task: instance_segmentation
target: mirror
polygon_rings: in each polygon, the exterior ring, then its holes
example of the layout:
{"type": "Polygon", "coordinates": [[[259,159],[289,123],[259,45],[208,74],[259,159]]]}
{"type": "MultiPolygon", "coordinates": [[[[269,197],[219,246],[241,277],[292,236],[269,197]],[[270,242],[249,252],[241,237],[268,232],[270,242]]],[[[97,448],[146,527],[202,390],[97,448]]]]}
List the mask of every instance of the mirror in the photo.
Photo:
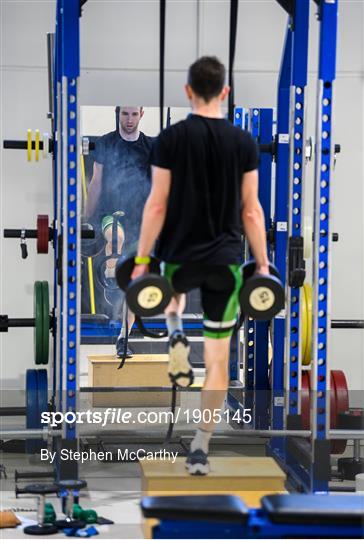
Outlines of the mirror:
{"type": "MultiPolygon", "coordinates": [[[[136,253],[143,209],[150,190],[151,182],[151,170],[150,163],[153,140],[159,133],[159,107],[118,106],[81,106],[81,134],[89,140],[89,153],[81,155],[81,172],[83,199],[83,227],[93,228],[95,232],[95,240],[82,240],[82,312],[84,321],[86,315],[97,315],[106,316],[104,320],[120,321],[122,314],[123,293],[119,290],[114,279],[116,259],[115,254],[127,258],[136,253]]],[[[185,118],[190,111],[189,108],[167,108],[164,115],[167,123],[174,123],[185,118]]]]}

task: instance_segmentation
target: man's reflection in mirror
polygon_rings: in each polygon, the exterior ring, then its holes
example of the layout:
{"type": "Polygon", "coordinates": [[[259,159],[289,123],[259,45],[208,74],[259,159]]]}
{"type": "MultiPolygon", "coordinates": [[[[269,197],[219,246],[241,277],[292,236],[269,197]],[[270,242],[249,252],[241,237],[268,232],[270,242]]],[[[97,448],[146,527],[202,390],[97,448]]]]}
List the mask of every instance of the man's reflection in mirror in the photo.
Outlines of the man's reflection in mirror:
{"type": "MultiPolygon", "coordinates": [[[[128,257],[136,253],[143,209],[150,190],[151,181],[150,168],[150,157],[153,138],[145,135],[138,127],[144,114],[143,107],[119,106],[116,109],[116,130],[99,137],[96,146],[92,178],[89,186],[85,212],[86,218],[95,228],[96,234],[101,232],[106,239],[105,255],[115,254],[116,240],[114,238],[114,252],[112,238],[114,215],[117,216],[117,237],[117,252],[124,257],[128,257]]],[[[106,280],[114,278],[117,258],[110,258],[106,261],[105,274],[106,280]]],[[[116,344],[117,355],[122,357],[124,350],[126,329],[122,326],[116,344]]],[[[112,305],[115,301],[115,290],[105,288],[105,299],[112,305]]],[[[130,332],[135,319],[134,314],[128,311],[128,331],[130,332]]],[[[114,315],[121,318],[121,305],[117,307],[119,313],[114,315]]],[[[128,346],[127,357],[131,357],[133,353],[128,346]]]]}

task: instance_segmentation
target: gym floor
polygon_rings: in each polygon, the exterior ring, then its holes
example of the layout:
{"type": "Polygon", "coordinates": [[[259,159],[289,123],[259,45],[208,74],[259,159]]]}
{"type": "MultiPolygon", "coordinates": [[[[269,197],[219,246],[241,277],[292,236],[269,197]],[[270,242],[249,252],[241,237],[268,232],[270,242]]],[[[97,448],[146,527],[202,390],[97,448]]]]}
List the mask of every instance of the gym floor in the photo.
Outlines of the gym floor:
{"type": "MultiPolygon", "coordinates": [[[[114,525],[95,525],[99,532],[99,538],[143,538],[142,518],[139,506],[141,495],[141,470],[138,463],[105,463],[92,461],[80,465],[80,478],[85,479],[88,484],[87,488],[80,493],[80,505],[86,509],[93,508],[98,515],[114,521],[114,525]]],[[[19,509],[15,512],[21,519],[23,526],[28,525],[36,519],[36,499],[28,495],[22,495],[15,499],[14,490],[14,470],[45,470],[44,464],[40,462],[40,457],[36,455],[16,454],[3,454],[2,462],[6,469],[8,479],[2,479],[1,502],[2,508],[10,508],[19,509]]],[[[265,456],[265,440],[248,438],[245,444],[233,444],[233,440],[228,440],[228,444],[214,443],[211,447],[211,456],[248,456],[252,457],[265,456]]],[[[92,354],[114,354],[114,346],[108,345],[82,345],[81,350],[80,386],[87,385],[88,375],[88,366],[87,355],[92,354]]],[[[12,539],[25,537],[20,528],[6,530],[6,538],[12,539]]],[[[58,515],[62,514],[60,500],[55,496],[47,496],[47,501],[52,503],[58,515]]],[[[23,422],[20,418],[14,426],[14,418],[10,418],[13,428],[22,427],[23,422]]],[[[18,483],[19,488],[32,482],[28,480],[23,480],[18,483]]],[[[352,456],[352,448],[348,445],[345,455],[352,456]]],[[[196,369],[197,378],[203,375],[203,369],[196,369]]],[[[354,487],[354,482],[345,481],[345,487],[354,487]]],[[[226,424],[221,426],[224,431],[233,429],[226,424]]],[[[183,425],[178,428],[179,434],[188,428],[183,425]]],[[[158,431],[158,427],[150,425],[152,433],[158,431]]],[[[331,486],[342,486],[342,482],[333,482],[331,486]]],[[[51,537],[64,537],[63,532],[51,537]]],[[[137,433],[140,427],[134,426],[137,433]]],[[[145,431],[145,426],[140,426],[141,429],[145,431]]],[[[8,419],[3,418],[4,425],[8,419]]],[[[186,400],[186,395],[181,398],[186,400]]],[[[190,440],[186,437],[186,443],[190,440]]]]}

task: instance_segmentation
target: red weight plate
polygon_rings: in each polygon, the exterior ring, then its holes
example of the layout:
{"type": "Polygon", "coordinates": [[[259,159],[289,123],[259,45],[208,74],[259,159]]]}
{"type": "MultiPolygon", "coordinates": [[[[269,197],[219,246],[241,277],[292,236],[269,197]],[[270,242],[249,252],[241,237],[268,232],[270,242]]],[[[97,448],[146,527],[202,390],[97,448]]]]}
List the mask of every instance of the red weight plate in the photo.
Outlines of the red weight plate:
{"type": "MultiPolygon", "coordinates": [[[[337,418],[338,414],[345,412],[349,409],[349,395],[346,378],[344,372],[340,370],[332,370],[331,375],[335,392],[335,417],[331,423],[332,429],[335,429],[337,425],[337,418]]],[[[345,451],[347,442],[346,440],[333,440],[331,446],[331,452],[334,454],[341,454],[345,451]]]]}
{"type": "Polygon", "coordinates": [[[49,246],[49,221],[47,215],[37,215],[37,254],[47,254],[49,246]]]}
{"type": "MultiPolygon", "coordinates": [[[[346,378],[344,372],[340,370],[332,370],[331,373],[334,381],[336,396],[336,415],[345,412],[349,409],[349,393],[346,378]]],[[[337,417],[335,420],[333,427],[335,429],[337,425],[337,417]]]]}
{"type": "Polygon", "coordinates": [[[309,376],[309,372],[304,370],[302,371],[301,388],[301,405],[302,427],[305,431],[306,430],[310,429],[310,397],[309,376]]]}
{"type": "Polygon", "coordinates": [[[334,429],[336,425],[337,413],[336,393],[333,372],[332,370],[330,373],[330,429],[334,429]]]}

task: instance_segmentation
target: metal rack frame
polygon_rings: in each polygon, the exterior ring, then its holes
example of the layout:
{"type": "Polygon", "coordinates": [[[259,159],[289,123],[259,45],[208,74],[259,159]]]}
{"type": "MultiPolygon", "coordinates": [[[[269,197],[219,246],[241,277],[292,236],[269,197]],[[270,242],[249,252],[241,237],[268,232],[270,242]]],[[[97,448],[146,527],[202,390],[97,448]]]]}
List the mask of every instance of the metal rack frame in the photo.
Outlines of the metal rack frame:
{"type": "MultiPolygon", "coordinates": [[[[55,280],[58,284],[55,302],[58,325],[54,368],[59,376],[54,386],[59,389],[56,404],[61,411],[77,409],[77,392],[80,326],[80,200],[78,159],[79,111],[77,95],[78,79],[80,74],[79,51],[79,30],[80,2],[57,0],[54,60],[53,116],[54,130],[54,196],[56,243],[55,258],[62,261],[55,271],[55,280]]],[[[295,453],[283,437],[270,439],[269,450],[301,487],[309,491],[326,491],[328,486],[327,470],[322,465],[330,458],[328,435],[328,339],[330,306],[329,299],[329,211],[333,150],[331,129],[333,86],[335,75],[336,35],[338,0],[321,0],[319,7],[320,38],[318,114],[317,130],[314,259],[314,302],[313,365],[315,396],[312,414],[312,432],[310,465],[303,473],[295,453]]],[[[307,62],[309,7],[307,0],[278,2],[290,13],[279,79],[277,113],[274,260],[285,284],[288,280],[286,258],[290,239],[301,239],[302,198],[305,150],[304,113],[307,78],[307,62]]],[[[288,312],[277,315],[273,324],[273,344],[274,366],[272,378],[271,428],[293,430],[300,413],[300,287],[288,288],[288,312]],[[284,378],[285,336],[287,334],[287,372],[284,378]],[[284,394],[285,381],[288,394],[286,412],[284,394]]],[[[266,392],[268,388],[268,323],[247,324],[247,389],[266,392]]],[[[253,109],[249,115],[245,109],[235,109],[235,124],[247,128],[247,119],[252,133],[263,142],[271,142],[273,115],[271,109],[253,109]]],[[[260,194],[266,217],[267,227],[270,227],[271,175],[271,159],[264,157],[261,162],[261,175],[270,181],[262,183],[260,194]]],[[[240,340],[238,334],[233,342],[230,370],[232,382],[239,379],[240,340]]],[[[75,427],[68,426],[64,428],[62,444],[77,444],[77,434],[75,427]]],[[[266,405],[256,411],[254,427],[264,429],[267,425],[266,405]]],[[[230,396],[230,405],[236,406],[235,399],[230,396]]],[[[72,472],[72,477],[77,478],[77,466],[72,472]]]]}

